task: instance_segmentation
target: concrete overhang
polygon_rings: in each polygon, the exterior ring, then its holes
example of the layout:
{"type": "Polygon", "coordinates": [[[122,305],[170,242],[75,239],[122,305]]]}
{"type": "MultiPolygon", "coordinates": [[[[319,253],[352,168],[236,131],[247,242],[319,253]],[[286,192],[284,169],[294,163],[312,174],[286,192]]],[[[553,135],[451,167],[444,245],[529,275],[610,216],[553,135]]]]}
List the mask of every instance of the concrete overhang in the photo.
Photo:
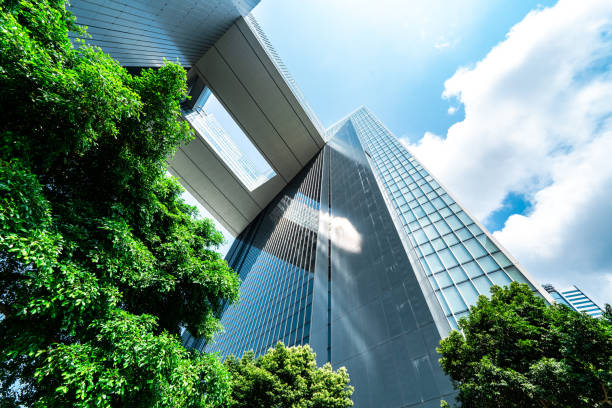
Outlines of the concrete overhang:
{"type": "Polygon", "coordinates": [[[240,17],[192,68],[190,75],[198,75],[211,90],[276,173],[274,177],[253,191],[249,191],[213,149],[200,137],[180,147],[170,164],[169,170],[200,203],[226,228],[234,235],[239,234],[282,189],[314,156],[325,145],[320,128],[308,106],[301,102],[290,84],[292,80],[281,72],[269,46],[253,26],[253,22],[240,17]]]}
{"type": "Polygon", "coordinates": [[[87,26],[91,38],[85,38],[88,42],[101,48],[126,67],[148,67],[161,66],[165,59],[179,63],[185,67],[191,67],[227,30],[237,18],[247,15],[257,4],[260,0],[78,0],[70,0],[69,8],[76,17],[78,24],[87,26]]]}

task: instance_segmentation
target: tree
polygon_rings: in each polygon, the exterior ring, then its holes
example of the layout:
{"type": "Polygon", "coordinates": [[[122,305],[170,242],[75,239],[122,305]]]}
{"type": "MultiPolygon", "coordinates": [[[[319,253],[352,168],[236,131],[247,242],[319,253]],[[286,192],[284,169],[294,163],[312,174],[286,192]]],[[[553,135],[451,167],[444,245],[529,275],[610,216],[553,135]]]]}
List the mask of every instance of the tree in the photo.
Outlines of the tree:
{"type": "Polygon", "coordinates": [[[67,34],[81,31],[62,0],[0,0],[0,213],[0,401],[25,406],[75,407],[86,406],[174,407],[223,405],[230,389],[229,373],[216,357],[185,350],[177,338],[181,326],[197,336],[211,337],[219,327],[218,319],[224,303],[237,301],[239,280],[215,250],[223,239],[210,220],[198,219],[196,209],[183,203],[179,182],[166,176],[166,161],[180,144],[193,136],[181,118],[179,102],[185,98],[185,69],[173,63],[133,76],[99,49],[82,44],[74,48],[67,34]]]}
{"type": "Polygon", "coordinates": [[[246,352],[240,360],[230,356],[224,363],[232,377],[232,391],[231,398],[228,408],[244,408],[255,407],[278,408],[345,408],[353,405],[351,398],[353,387],[349,385],[349,376],[344,366],[334,372],[329,363],[320,368],[316,366],[315,355],[309,346],[298,346],[286,348],[280,341],[274,348],[270,348],[265,355],[255,359],[253,352],[246,352]]]}
{"type": "Polygon", "coordinates": [[[451,377],[459,391],[458,400],[465,408],[474,407],[603,407],[612,405],[612,320],[603,318],[598,319],[574,311],[564,305],[558,304],[548,306],[542,298],[536,296],[527,285],[514,282],[507,288],[492,287],[491,299],[481,295],[477,304],[466,318],[461,319],[459,325],[464,334],[454,331],[440,342],[441,365],[445,372],[451,377]]]}

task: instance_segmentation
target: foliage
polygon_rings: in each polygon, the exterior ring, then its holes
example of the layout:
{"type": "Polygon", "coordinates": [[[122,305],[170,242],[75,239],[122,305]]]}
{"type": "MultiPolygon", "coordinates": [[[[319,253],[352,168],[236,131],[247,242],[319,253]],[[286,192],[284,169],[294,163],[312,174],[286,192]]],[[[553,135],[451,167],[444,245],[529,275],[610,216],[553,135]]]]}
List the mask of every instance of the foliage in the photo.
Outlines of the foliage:
{"type": "Polygon", "coordinates": [[[221,406],[229,394],[230,380],[226,368],[214,357],[182,349],[178,336],[181,325],[197,336],[211,337],[219,327],[218,318],[224,303],[237,301],[239,280],[215,250],[223,239],[210,220],[196,219],[197,211],[181,200],[182,189],[176,180],[166,176],[166,162],[180,143],[192,138],[188,127],[181,121],[179,103],[185,96],[185,72],[179,65],[168,63],[156,70],[146,70],[134,77],[98,49],[84,44],[74,48],[67,33],[80,30],[61,0],[0,0],[0,213],[0,403],[40,407],[117,406],[221,406]]]}
{"type": "Polygon", "coordinates": [[[229,408],[264,407],[271,408],[341,408],[353,406],[351,398],[353,387],[349,385],[349,376],[344,366],[334,372],[329,363],[320,368],[316,366],[315,355],[309,346],[285,347],[280,341],[274,348],[270,348],[267,353],[259,358],[255,358],[253,352],[247,352],[240,360],[230,356],[224,363],[232,376],[232,394],[229,408]]]}
{"type": "Polygon", "coordinates": [[[559,304],[547,306],[544,300],[533,293],[528,286],[514,282],[507,288],[493,287],[491,299],[481,296],[469,316],[461,320],[459,325],[463,332],[454,331],[440,342],[441,365],[445,372],[451,377],[459,391],[458,399],[464,407],[601,407],[612,406],[612,319],[601,318],[597,319],[559,304]]]}

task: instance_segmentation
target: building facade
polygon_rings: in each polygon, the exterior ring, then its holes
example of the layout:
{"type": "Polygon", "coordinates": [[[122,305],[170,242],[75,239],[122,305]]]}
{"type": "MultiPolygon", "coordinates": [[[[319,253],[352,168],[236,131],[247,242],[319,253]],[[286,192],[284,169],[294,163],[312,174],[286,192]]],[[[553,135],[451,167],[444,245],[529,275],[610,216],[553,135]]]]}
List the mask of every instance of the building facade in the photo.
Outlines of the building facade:
{"type": "Polygon", "coordinates": [[[327,144],[303,170],[237,238],[226,258],[242,279],[240,303],[225,310],[221,320],[225,330],[208,345],[186,336],[186,344],[223,355],[241,355],[246,349],[261,354],[280,340],[288,345],[309,344],[317,354],[318,363],[331,362],[334,367],[346,366],[356,389],[354,396],[355,406],[416,407],[427,406],[438,407],[441,399],[451,400],[454,393],[450,381],[442,372],[435,349],[441,337],[457,327],[457,320],[466,315],[480,294],[488,295],[491,285],[505,285],[515,280],[526,284],[549,300],[548,294],[499,246],[485,229],[462,208],[427,170],[403,146],[367,108],[360,108],[330,128],[326,134],[327,144]]]}
{"type": "Polygon", "coordinates": [[[579,312],[583,312],[593,317],[601,317],[603,314],[603,310],[581,290],[574,285],[563,290],[557,290],[552,284],[546,284],[542,286],[551,296],[556,302],[563,304],[579,312]]]}

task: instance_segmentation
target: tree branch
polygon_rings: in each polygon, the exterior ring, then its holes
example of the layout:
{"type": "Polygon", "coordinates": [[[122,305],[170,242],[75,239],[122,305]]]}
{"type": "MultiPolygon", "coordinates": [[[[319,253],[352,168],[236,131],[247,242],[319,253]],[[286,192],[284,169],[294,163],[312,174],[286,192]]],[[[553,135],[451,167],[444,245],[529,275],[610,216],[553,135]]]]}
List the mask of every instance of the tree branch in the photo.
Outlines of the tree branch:
{"type": "Polygon", "coordinates": [[[600,401],[601,403],[609,405],[612,405],[612,401],[609,398],[608,391],[605,386],[604,383],[600,383],[602,390],[604,394],[604,399],[600,401]]]}

